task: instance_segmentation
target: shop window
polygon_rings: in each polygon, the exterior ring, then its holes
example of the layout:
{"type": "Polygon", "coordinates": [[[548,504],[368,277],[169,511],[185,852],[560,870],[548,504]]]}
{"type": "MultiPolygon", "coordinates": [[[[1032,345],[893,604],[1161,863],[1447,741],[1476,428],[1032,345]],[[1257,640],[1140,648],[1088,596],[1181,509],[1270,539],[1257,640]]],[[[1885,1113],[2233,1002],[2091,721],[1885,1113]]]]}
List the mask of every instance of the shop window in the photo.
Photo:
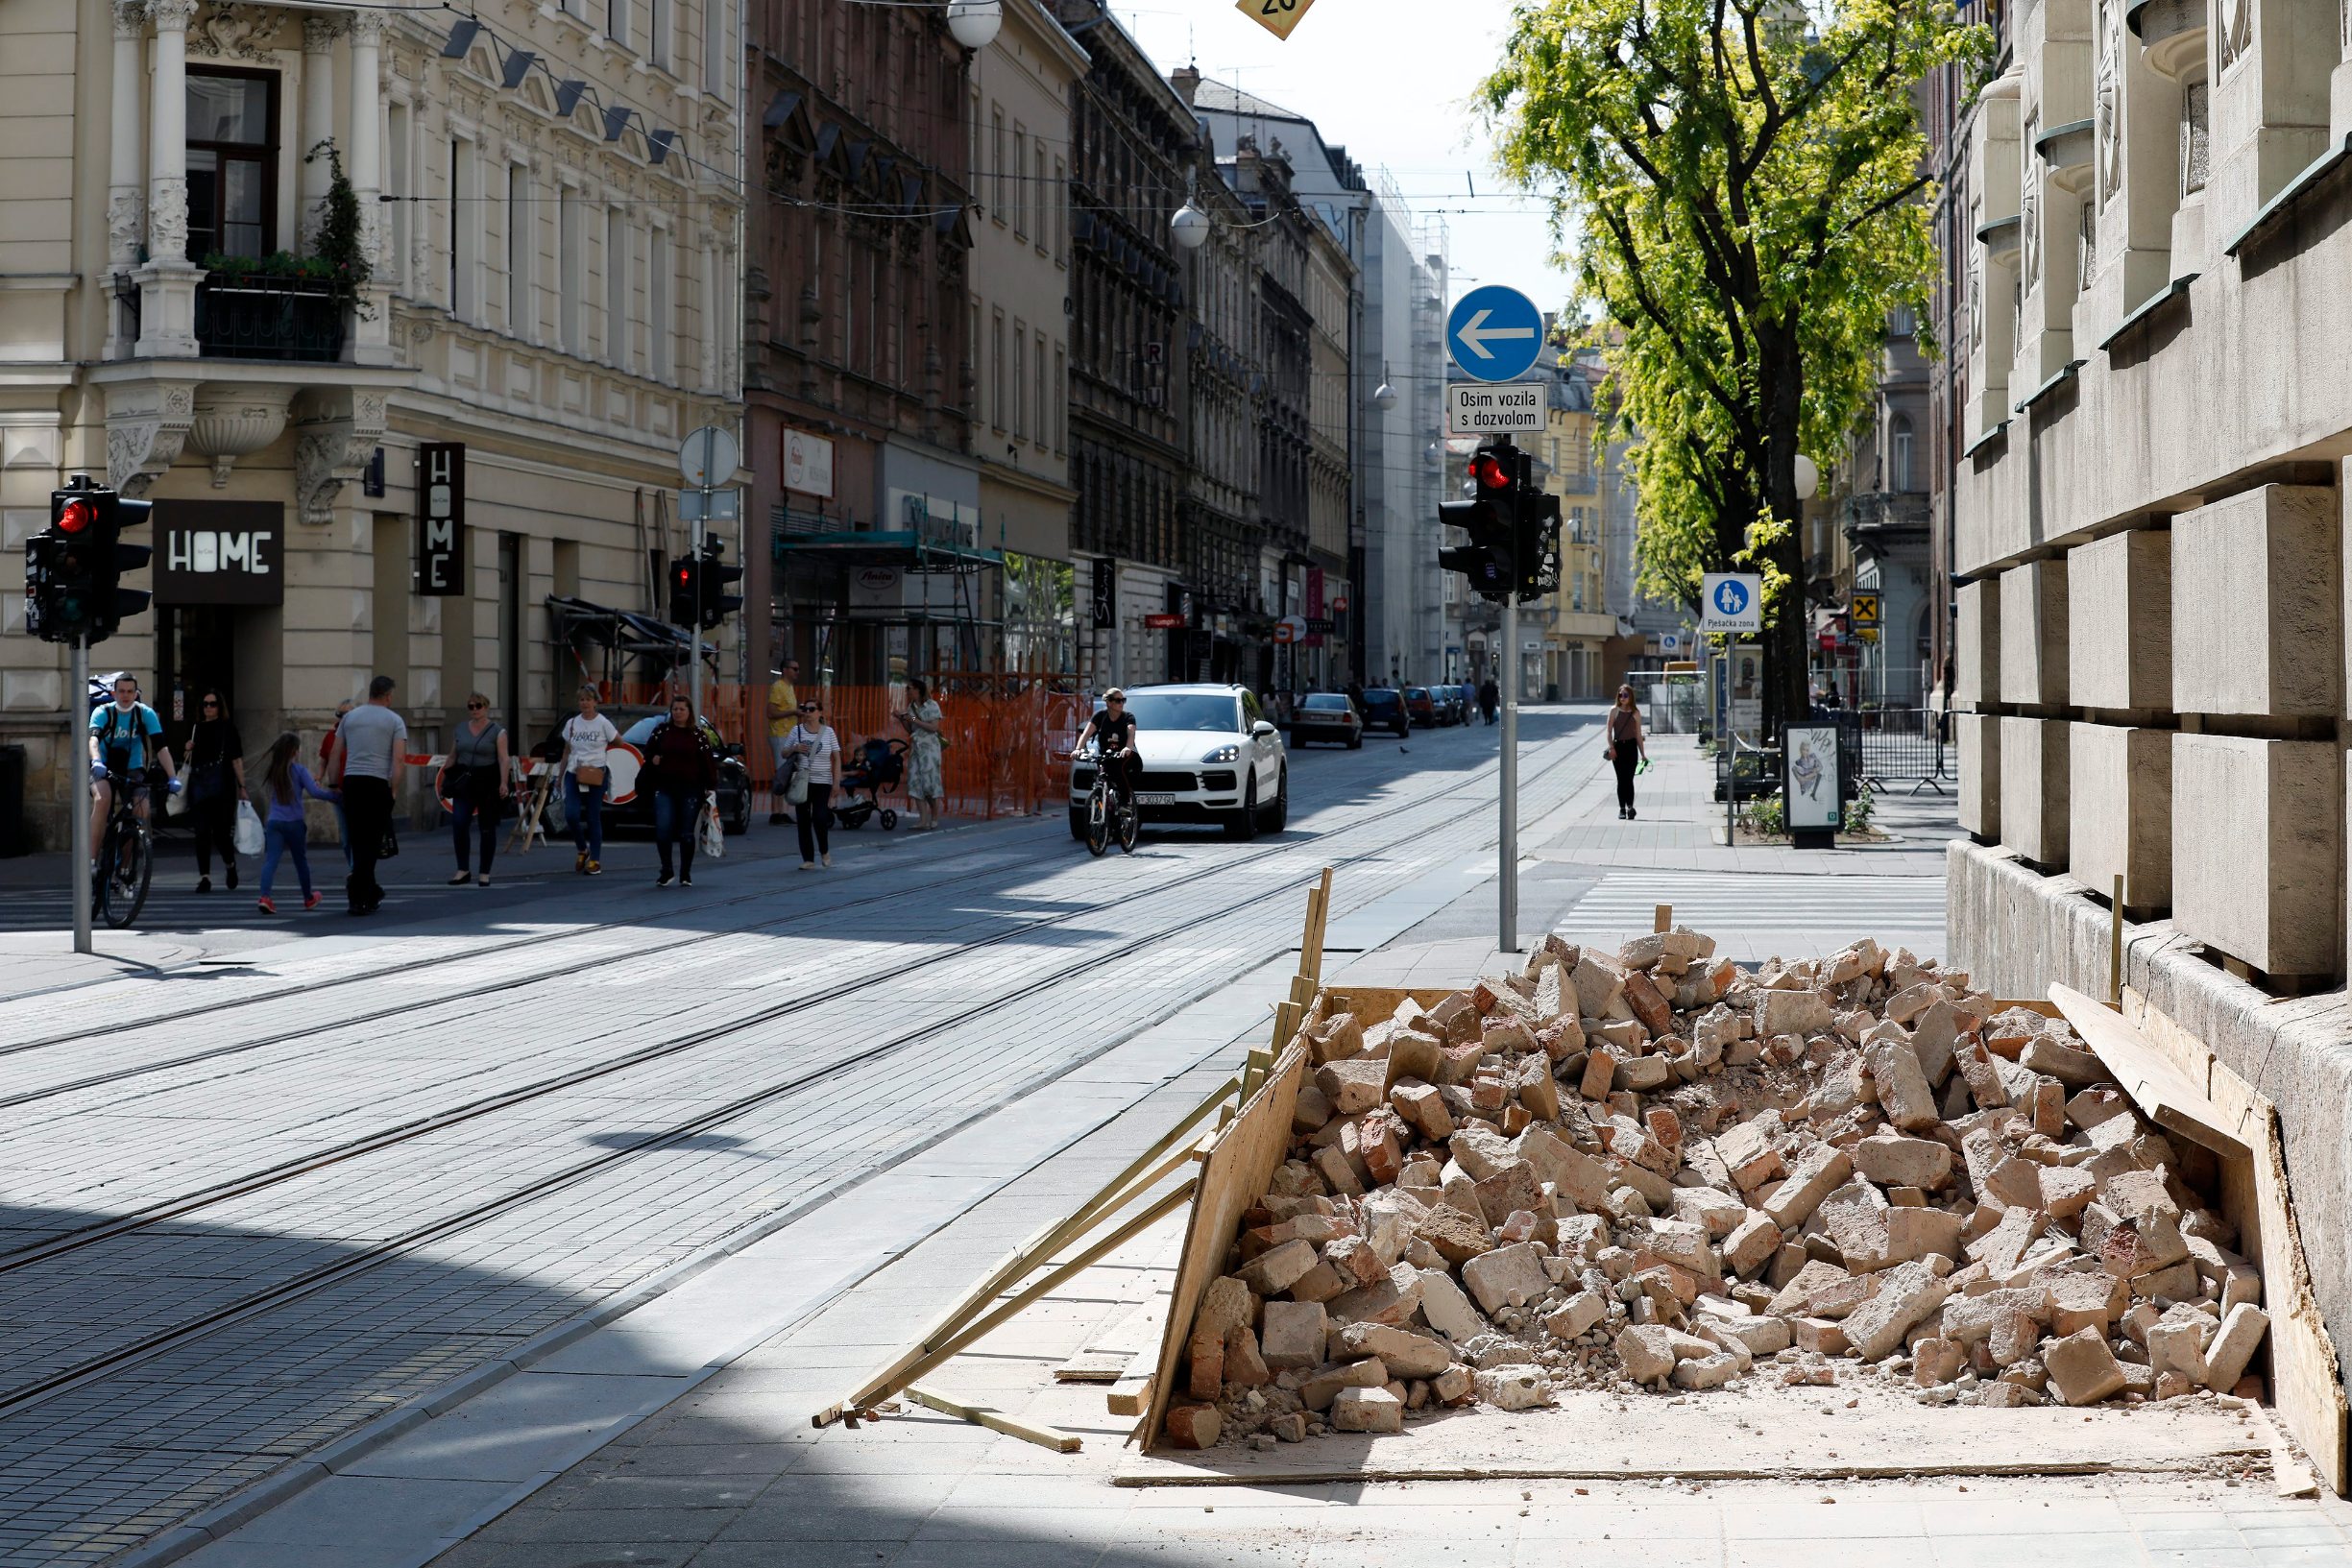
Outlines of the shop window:
{"type": "Polygon", "coordinates": [[[241,70],[189,69],[186,80],[188,259],[198,261],[211,253],[258,258],[278,250],[276,227],[278,141],[278,74],[241,70]]]}

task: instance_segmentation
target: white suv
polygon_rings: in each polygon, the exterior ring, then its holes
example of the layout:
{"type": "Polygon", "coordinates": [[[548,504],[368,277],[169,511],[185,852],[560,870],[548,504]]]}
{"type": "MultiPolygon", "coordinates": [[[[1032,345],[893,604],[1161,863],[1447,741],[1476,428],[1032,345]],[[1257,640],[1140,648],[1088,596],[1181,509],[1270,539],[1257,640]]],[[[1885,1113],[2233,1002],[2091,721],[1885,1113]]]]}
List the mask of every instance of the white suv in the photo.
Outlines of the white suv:
{"type": "MultiPolygon", "coordinates": [[[[1252,691],[1239,686],[1190,684],[1128,688],[1126,708],[1136,722],[1140,773],[1135,793],[1142,821],[1221,822],[1230,837],[1249,839],[1259,831],[1280,832],[1287,826],[1287,754],[1278,730],[1264,714],[1252,691]]],[[[1069,829],[1075,839],[1086,837],[1086,800],[1095,783],[1092,758],[1082,757],[1072,765],[1069,829]]]]}

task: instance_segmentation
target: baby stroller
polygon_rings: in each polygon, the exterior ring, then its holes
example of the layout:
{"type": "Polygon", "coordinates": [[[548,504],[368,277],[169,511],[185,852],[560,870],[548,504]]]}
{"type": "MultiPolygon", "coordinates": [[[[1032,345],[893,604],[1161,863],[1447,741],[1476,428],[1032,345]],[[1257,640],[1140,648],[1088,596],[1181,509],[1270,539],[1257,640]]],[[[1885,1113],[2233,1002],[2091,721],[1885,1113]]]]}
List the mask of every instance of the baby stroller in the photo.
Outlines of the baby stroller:
{"type": "Polygon", "coordinates": [[[897,811],[880,806],[880,794],[900,787],[905,772],[907,740],[877,737],[862,742],[862,761],[842,771],[839,802],[831,808],[835,823],[845,829],[859,829],[880,808],[880,824],[885,831],[895,829],[897,811]],[[867,797],[861,801],[854,798],[861,789],[867,797]]]}

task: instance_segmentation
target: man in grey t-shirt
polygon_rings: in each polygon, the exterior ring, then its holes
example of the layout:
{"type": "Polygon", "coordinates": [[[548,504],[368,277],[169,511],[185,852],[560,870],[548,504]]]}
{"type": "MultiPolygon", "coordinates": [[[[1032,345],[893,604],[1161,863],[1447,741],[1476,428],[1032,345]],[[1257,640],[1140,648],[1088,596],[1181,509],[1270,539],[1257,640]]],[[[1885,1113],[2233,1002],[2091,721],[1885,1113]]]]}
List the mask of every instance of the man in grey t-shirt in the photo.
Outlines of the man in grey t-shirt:
{"type": "Polygon", "coordinates": [[[372,914],[382,904],[383,892],[374,871],[393,818],[394,789],[404,756],[405,723],[389,704],[396,682],[380,674],[371,682],[368,701],[344,715],[338,727],[330,773],[342,788],[348,825],[352,870],[346,886],[350,912],[354,915],[372,914]]]}

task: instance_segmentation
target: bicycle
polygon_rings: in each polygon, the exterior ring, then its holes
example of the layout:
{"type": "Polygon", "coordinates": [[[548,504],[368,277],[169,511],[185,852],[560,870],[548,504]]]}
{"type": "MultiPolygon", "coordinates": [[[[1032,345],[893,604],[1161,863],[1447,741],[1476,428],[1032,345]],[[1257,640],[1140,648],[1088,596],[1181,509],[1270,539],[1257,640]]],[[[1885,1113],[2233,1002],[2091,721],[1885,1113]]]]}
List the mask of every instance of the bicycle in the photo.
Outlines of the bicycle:
{"type": "Polygon", "coordinates": [[[138,917],[148,894],[154,863],[154,844],[151,829],[137,814],[134,790],[119,780],[113,791],[92,886],[92,914],[113,929],[127,928],[138,917]]]}
{"type": "Polygon", "coordinates": [[[1098,857],[1105,854],[1114,836],[1125,854],[1133,854],[1139,824],[1137,808],[1128,793],[1111,788],[1110,770],[1098,748],[1091,748],[1080,756],[1092,757],[1097,762],[1093,784],[1085,806],[1084,836],[1090,855],[1098,857]]]}

